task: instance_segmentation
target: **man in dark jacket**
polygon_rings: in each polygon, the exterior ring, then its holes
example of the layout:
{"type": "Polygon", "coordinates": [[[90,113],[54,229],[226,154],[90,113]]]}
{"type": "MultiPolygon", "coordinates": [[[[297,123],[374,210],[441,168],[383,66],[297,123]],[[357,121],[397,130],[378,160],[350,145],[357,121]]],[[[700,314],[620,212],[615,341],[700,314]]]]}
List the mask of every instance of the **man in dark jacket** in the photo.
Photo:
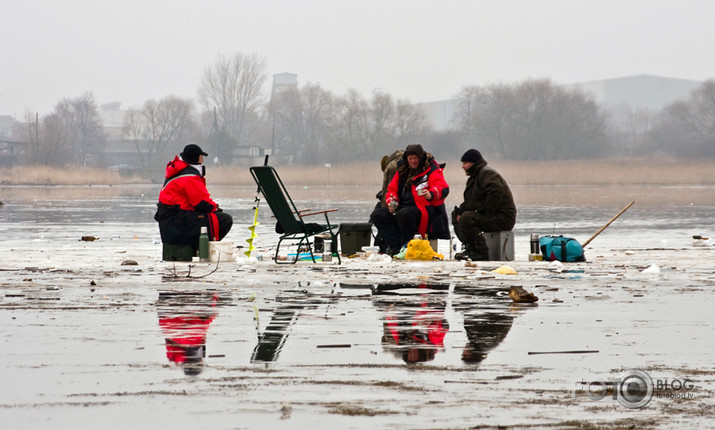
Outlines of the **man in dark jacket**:
{"type": "Polygon", "coordinates": [[[158,208],[154,218],[159,224],[160,232],[163,243],[173,245],[192,245],[197,249],[201,227],[207,226],[209,239],[213,241],[219,241],[229,232],[232,226],[232,217],[228,214],[224,213],[212,199],[206,187],[205,174],[205,168],[203,164],[203,157],[207,154],[197,145],[191,144],[186,146],[181,154],[167,164],[164,185],[159,196],[158,208]]]}
{"type": "Polygon", "coordinates": [[[470,259],[474,261],[489,259],[489,252],[483,232],[504,231],[512,230],[515,224],[517,210],[510,189],[506,182],[498,172],[487,164],[479,151],[475,149],[469,149],[461,158],[463,170],[469,176],[464,193],[464,202],[452,212],[452,221],[455,233],[464,246],[465,251],[456,254],[454,258],[463,260],[470,259]]]}

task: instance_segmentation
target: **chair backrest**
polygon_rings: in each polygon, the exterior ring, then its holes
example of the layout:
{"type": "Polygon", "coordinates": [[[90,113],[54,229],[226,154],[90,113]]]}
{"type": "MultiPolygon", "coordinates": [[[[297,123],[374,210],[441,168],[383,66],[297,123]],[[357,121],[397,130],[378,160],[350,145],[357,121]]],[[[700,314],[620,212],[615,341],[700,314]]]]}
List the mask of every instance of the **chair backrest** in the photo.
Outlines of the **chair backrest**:
{"type": "Polygon", "coordinates": [[[278,222],[286,234],[292,234],[305,232],[304,224],[297,218],[297,209],[294,204],[280,178],[275,170],[272,166],[254,166],[249,168],[252,175],[259,188],[261,193],[271,209],[278,222]]]}

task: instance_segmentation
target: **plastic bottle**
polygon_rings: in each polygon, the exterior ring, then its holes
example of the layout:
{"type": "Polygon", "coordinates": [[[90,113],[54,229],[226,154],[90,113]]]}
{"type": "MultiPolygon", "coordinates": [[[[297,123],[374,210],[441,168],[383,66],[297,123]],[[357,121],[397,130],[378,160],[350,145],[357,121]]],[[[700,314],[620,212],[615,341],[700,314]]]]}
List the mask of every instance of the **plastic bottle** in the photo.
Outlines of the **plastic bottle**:
{"type": "Polygon", "coordinates": [[[207,232],[207,227],[203,226],[200,231],[199,242],[199,262],[209,262],[209,238],[207,232]]]}

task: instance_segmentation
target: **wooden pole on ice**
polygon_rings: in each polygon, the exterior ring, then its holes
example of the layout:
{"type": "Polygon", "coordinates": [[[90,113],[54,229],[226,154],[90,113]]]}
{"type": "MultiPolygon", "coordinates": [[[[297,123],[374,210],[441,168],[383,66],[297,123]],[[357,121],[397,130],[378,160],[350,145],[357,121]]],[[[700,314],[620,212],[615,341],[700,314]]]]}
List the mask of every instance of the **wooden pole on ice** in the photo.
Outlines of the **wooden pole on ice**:
{"type": "Polygon", "coordinates": [[[609,221],[603,226],[582,245],[583,249],[584,248],[597,236],[609,226],[613,222],[620,216],[636,202],[632,201],[609,221]]]}

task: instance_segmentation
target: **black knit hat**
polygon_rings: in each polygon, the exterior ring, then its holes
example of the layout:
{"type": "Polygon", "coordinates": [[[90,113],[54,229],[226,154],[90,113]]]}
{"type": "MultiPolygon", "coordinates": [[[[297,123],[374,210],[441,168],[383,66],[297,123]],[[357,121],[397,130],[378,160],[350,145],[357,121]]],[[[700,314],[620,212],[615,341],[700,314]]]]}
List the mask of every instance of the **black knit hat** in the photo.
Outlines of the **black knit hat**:
{"type": "Polygon", "coordinates": [[[474,149],[468,149],[461,158],[460,162],[473,162],[475,163],[481,161],[483,158],[481,154],[478,150],[474,149]]]}
{"type": "Polygon", "coordinates": [[[190,144],[185,147],[183,151],[180,155],[183,160],[190,164],[199,164],[199,156],[202,155],[207,156],[208,154],[203,151],[198,145],[194,144],[190,144]]]}

